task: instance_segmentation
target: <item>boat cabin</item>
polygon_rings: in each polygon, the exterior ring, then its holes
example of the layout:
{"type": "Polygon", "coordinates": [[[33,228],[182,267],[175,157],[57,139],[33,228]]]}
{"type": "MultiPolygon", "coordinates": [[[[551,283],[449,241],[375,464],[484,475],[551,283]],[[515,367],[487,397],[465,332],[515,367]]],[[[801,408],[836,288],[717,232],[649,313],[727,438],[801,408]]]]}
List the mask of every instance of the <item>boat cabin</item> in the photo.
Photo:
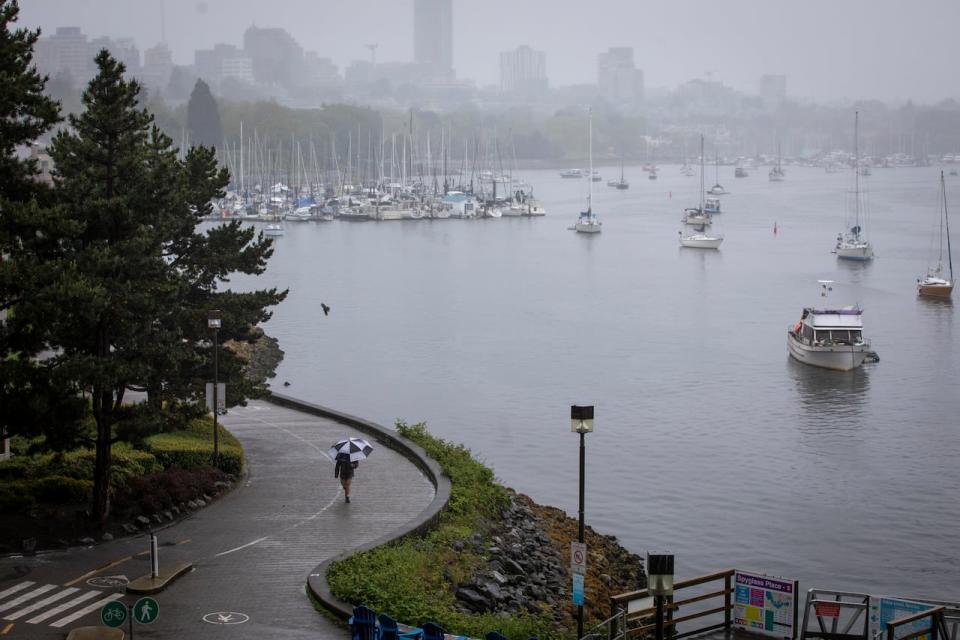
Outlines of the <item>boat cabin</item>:
{"type": "Polygon", "coordinates": [[[846,345],[859,345],[864,343],[862,332],[863,327],[862,318],[862,309],[855,307],[846,307],[841,309],[823,309],[805,308],[800,321],[795,328],[795,332],[808,344],[821,345],[841,344],[846,345]]]}

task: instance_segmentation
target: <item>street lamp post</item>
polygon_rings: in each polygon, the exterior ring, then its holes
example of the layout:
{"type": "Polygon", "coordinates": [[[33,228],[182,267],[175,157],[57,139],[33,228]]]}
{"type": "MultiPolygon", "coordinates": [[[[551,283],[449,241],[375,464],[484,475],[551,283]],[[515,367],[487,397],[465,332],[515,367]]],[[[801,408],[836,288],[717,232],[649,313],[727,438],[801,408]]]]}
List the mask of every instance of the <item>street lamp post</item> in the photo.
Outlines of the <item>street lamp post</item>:
{"type": "Polygon", "coordinates": [[[648,590],[649,595],[653,596],[655,601],[655,640],[664,640],[665,634],[664,610],[666,600],[673,595],[674,556],[670,554],[658,554],[648,553],[647,558],[648,590]]]}
{"type": "Polygon", "coordinates": [[[213,329],[214,337],[213,364],[214,362],[213,371],[214,376],[213,387],[213,455],[214,467],[218,466],[219,458],[218,417],[219,400],[218,397],[218,333],[221,326],[221,314],[220,310],[211,310],[208,314],[208,328],[213,329]]]}
{"type": "MultiPolygon", "coordinates": [[[[585,540],[585,525],[584,521],[585,499],[585,434],[593,431],[594,406],[585,406],[571,405],[571,431],[579,434],[579,499],[578,522],[578,542],[583,544],[585,540]]],[[[577,638],[583,638],[583,604],[577,604],[577,638]]]]}

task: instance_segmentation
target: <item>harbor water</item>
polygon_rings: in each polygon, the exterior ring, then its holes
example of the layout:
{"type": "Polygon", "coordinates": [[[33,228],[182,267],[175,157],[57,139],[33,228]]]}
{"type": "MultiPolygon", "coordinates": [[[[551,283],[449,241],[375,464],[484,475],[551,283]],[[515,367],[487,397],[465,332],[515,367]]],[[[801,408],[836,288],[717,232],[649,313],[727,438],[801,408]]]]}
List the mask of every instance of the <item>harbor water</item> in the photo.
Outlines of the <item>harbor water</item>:
{"type": "MultiPolygon", "coordinates": [[[[548,210],[545,218],[376,222],[288,222],[264,276],[232,281],[233,288],[277,286],[291,291],[265,327],[286,353],[272,386],[283,393],[384,423],[426,421],[432,434],[466,445],[507,485],[576,516],[578,492],[578,436],[569,430],[570,404],[595,404],[595,432],[586,436],[586,523],[642,555],[649,549],[675,553],[678,579],[733,567],[798,579],[802,588],[843,589],[898,596],[960,600],[960,410],[958,345],[953,304],[917,299],[916,278],[926,273],[937,222],[939,168],[876,169],[863,180],[867,194],[865,229],[877,255],[871,263],[843,263],[831,251],[847,217],[851,175],[789,166],[785,182],[768,182],[765,168],[739,180],[724,166],[718,179],[729,190],[712,230],[726,237],[718,251],[679,248],[682,208],[697,205],[699,180],[667,165],[653,181],[637,167],[626,168],[630,190],[616,191],[605,180],[620,177],[618,167],[599,167],[605,182],[594,183],[594,209],[604,226],[601,234],[578,234],[568,229],[586,204],[587,180],[560,179],[558,170],[522,172],[548,210]],[[850,304],[864,308],[864,332],[881,360],[852,372],[821,371],[788,358],[786,336],[805,306],[850,304]],[[820,298],[820,279],[835,281],[828,299],[820,298]]],[[[960,178],[948,178],[948,198],[960,209],[960,178]]]]}

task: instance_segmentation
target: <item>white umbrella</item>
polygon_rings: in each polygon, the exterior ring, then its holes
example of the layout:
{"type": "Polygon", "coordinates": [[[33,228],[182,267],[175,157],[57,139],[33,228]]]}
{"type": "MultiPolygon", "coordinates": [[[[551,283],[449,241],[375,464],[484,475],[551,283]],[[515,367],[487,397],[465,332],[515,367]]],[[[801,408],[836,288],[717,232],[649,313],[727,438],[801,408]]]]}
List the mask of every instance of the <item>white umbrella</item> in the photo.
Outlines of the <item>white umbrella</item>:
{"type": "Polygon", "coordinates": [[[332,460],[336,461],[338,455],[343,454],[347,454],[351,462],[362,460],[366,458],[374,449],[369,442],[362,438],[352,437],[338,441],[330,448],[327,453],[332,460]]]}

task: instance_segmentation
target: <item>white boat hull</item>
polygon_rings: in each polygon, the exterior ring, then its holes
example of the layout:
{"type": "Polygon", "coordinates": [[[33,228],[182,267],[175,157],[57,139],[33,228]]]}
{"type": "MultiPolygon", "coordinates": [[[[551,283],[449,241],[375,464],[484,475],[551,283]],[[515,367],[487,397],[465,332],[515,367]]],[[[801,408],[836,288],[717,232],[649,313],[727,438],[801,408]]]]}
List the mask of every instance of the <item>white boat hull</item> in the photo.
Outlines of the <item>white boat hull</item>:
{"type": "Polygon", "coordinates": [[[837,257],[840,259],[860,261],[866,261],[870,260],[874,257],[873,253],[872,246],[868,244],[846,245],[842,244],[836,248],[837,257]]]}
{"type": "Polygon", "coordinates": [[[710,236],[699,234],[688,236],[680,236],[680,242],[681,246],[690,248],[709,249],[718,249],[724,238],[717,236],[710,236]]]}
{"type": "Polygon", "coordinates": [[[833,370],[844,371],[852,370],[862,365],[870,352],[869,344],[851,345],[818,346],[807,344],[798,340],[792,330],[788,330],[787,341],[789,354],[798,361],[809,365],[833,370]]]}
{"type": "Polygon", "coordinates": [[[582,233],[598,233],[602,230],[602,225],[598,222],[577,222],[575,226],[575,231],[582,233]]]}

